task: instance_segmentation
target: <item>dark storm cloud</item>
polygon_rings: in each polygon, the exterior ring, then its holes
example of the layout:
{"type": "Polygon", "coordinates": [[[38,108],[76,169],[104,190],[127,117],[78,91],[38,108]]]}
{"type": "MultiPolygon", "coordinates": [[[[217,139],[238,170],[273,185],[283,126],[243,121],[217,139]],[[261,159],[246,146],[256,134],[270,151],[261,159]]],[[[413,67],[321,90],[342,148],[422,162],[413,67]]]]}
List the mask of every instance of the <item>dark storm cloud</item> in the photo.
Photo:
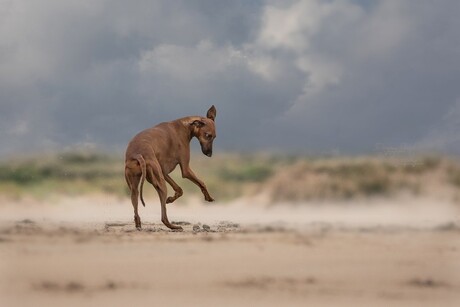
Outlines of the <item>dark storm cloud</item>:
{"type": "Polygon", "coordinates": [[[218,147],[231,150],[262,149],[301,150],[317,152],[336,150],[346,152],[369,152],[380,146],[401,146],[456,151],[460,146],[456,136],[460,75],[460,42],[458,36],[460,6],[457,1],[316,1],[135,1],[2,1],[0,7],[0,130],[1,153],[11,153],[20,150],[60,149],[66,146],[89,144],[119,148],[123,147],[134,133],[158,122],[191,114],[202,115],[214,103],[218,111],[218,147]]]}

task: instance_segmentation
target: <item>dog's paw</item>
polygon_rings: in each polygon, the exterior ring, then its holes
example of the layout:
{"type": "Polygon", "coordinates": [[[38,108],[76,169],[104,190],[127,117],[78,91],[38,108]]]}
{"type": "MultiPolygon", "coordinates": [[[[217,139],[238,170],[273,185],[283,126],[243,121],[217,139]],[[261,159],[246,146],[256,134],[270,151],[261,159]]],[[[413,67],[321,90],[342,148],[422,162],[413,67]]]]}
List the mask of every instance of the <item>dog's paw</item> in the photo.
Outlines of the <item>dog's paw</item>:
{"type": "Polygon", "coordinates": [[[209,197],[205,197],[205,200],[209,202],[213,202],[216,200],[210,196],[209,197]]]}
{"type": "Polygon", "coordinates": [[[174,225],[173,226],[171,229],[172,232],[182,232],[183,230],[184,229],[180,226],[174,225]]]}
{"type": "Polygon", "coordinates": [[[166,202],[167,204],[172,203],[175,201],[175,198],[171,196],[167,198],[166,202]]]}

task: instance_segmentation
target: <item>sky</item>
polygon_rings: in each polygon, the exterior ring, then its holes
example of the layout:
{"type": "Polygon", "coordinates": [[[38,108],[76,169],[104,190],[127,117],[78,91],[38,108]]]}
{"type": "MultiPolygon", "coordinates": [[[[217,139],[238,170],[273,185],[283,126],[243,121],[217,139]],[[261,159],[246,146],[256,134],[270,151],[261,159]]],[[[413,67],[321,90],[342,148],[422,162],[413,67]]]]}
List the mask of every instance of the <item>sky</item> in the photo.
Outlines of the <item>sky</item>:
{"type": "Polygon", "coordinates": [[[386,0],[382,1],[336,0],[253,1],[183,0],[170,1],[78,0],[0,0],[0,155],[57,150],[95,148],[122,151],[135,133],[159,123],[190,115],[205,115],[211,104],[217,107],[215,151],[263,151],[344,154],[430,152],[460,153],[460,0],[386,0]]]}

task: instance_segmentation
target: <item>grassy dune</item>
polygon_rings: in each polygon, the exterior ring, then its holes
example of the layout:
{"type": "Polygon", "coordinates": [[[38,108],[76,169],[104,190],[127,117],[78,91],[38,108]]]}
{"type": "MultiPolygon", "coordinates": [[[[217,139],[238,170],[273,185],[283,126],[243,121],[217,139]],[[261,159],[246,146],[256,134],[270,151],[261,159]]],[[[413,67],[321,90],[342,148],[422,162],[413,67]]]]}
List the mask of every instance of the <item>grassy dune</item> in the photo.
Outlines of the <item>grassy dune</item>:
{"type": "MultiPolygon", "coordinates": [[[[460,188],[460,163],[457,159],[437,156],[392,158],[372,156],[358,157],[327,157],[289,156],[262,154],[220,154],[210,159],[195,153],[192,157],[192,168],[206,183],[213,196],[223,202],[244,196],[252,196],[263,193],[273,202],[302,202],[312,200],[346,200],[360,198],[391,197],[403,194],[418,196],[428,195],[450,198],[459,202],[460,188]]],[[[92,193],[108,193],[127,198],[128,193],[124,179],[124,157],[99,153],[61,153],[54,155],[5,160],[0,161],[0,195],[9,198],[35,197],[41,199],[63,195],[71,196],[92,193]]],[[[181,178],[179,168],[173,172],[173,177],[184,190],[184,197],[200,194],[199,189],[190,182],[181,178]]],[[[153,196],[155,192],[150,186],[146,186],[146,196],[153,196]]]]}

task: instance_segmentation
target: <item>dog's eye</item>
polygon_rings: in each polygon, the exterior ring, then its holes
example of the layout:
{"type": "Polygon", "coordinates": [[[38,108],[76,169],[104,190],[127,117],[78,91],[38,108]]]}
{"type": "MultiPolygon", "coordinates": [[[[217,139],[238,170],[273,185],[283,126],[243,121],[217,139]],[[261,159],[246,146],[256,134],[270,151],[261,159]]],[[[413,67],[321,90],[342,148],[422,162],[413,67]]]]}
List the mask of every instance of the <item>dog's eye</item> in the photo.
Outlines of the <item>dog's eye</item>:
{"type": "Polygon", "coordinates": [[[212,135],[207,133],[205,133],[205,137],[208,139],[211,139],[212,137],[212,135]]]}

